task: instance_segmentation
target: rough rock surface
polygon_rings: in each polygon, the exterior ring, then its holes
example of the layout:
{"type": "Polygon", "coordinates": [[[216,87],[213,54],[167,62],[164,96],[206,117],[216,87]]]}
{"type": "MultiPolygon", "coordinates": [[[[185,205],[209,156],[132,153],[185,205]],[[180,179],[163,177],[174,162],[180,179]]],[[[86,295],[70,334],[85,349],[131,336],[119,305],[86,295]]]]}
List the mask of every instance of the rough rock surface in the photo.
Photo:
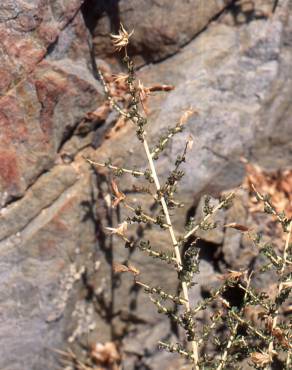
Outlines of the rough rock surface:
{"type": "MultiPolygon", "coordinates": [[[[162,62],[148,66],[138,72],[145,85],[158,82],[176,85],[174,92],[152,96],[150,103],[150,141],[153,146],[160,133],[176,123],[183,112],[191,106],[199,113],[189,118],[184,135],[175,137],[158,163],[159,175],[166,176],[169,162],[181,151],[184,138],[191,133],[195,141],[188,164],[190,168],[182,184],[182,200],[189,204],[198,201],[203,192],[217,192],[240,183],[244,172],[238,161],[242,155],[271,169],[289,166],[292,133],[291,110],[292,83],[291,0],[279,2],[274,13],[253,16],[253,11],[242,9],[246,17],[241,25],[233,9],[208,24],[230,2],[215,0],[206,8],[201,1],[164,1],[140,2],[132,1],[108,2],[121,13],[109,12],[104,1],[96,2],[97,8],[91,9],[92,1],[86,1],[83,7],[84,21],[80,9],[82,1],[39,1],[2,0],[0,8],[0,192],[1,212],[0,244],[1,302],[0,325],[0,368],[4,370],[31,370],[56,369],[59,356],[52,349],[66,348],[68,343],[74,343],[74,350],[130,333],[124,340],[127,369],[137,367],[154,369],[169,368],[173,357],[156,351],[155,344],[159,336],[172,335],[168,322],[162,320],[149,301],[128,277],[117,278],[110,272],[113,259],[122,262],[129,259],[140,268],[149,283],[161,282],[166,290],[175,292],[176,276],[170,269],[161,269],[160,263],[145,259],[142,254],[122,249],[117,240],[106,237],[104,228],[121,219],[105,206],[109,195],[109,187],[103,175],[95,176],[81,156],[88,156],[98,161],[112,157],[115,163],[145,167],[145,162],[131,126],[126,125],[102,141],[103,123],[88,121],[87,114],[100,106],[103,100],[100,86],[93,76],[91,54],[92,38],[97,57],[109,54],[107,32],[115,30],[120,20],[128,27],[135,27],[132,52],[142,63],[160,60],[181,50],[162,62]],[[99,143],[96,152],[90,144],[94,141],[99,143]],[[97,12],[102,17],[98,20],[90,18],[97,12]],[[108,10],[112,24],[104,14],[108,10]],[[194,12],[199,15],[192,22],[194,12]]],[[[206,280],[220,268],[220,261],[213,262],[216,250],[222,250],[223,265],[239,267],[235,260],[248,261],[237,234],[220,230],[217,235],[206,236],[204,242],[215,249],[204,257],[201,281],[206,280]]],[[[162,249],[167,248],[169,241],[163,237],[157,228],[144,232],[162,249]]],[[[177,232],[182,232],[185,220],[184,210],[180,210],[174,219],[177,232]]],[[[244,208],[239,201],[236,213],[239,220],[246,218],[244,208]]],[[[201,286],[192,292],[193,301],[200,299],[201,286]]],[[[132,180],[125,177],[123,184],[127,191],[131,188],[132,180]]],[[[222,216],[224,220],[232,220],[230,213],[222,216]]],[[[137,197],[137,204],[145,200],[137,197]]]]}
{"type": "MultiPolygon", "coordinates": [[[[182,150],[186,138],[190,133],[194,140],[192,151],[189,155],[188,164],[194,171],[187,171],[182,184],[182,192],[186,198],[206,192],[210,192],[238,185],[244,173],[244,169],[240,162],[240,157],[244,156],[251,160],[256,160],[270,169],[289,166],[289,156],[291,152],[291,144],[292,126],[288,113],[291,106],[291,83],[288,71],[291,61],[289,6],[291,4],[286,0],[269,19],[259,19],[235,28],[225,24],[223,19],[219,22],[211,24],[208,29],[196,38],[179,53],[161,63],[148,66],[140,71],[139,76],[147,87],[154,83],[175,84],[175,90],[167,94],[161,94],[150,99],[151,112],[149,122],[149,134],[155,144],[157,138],[169,127],[174,127],[183,113],[191,107],[198,112],[190,117],[186,125],[185,134],[176,136],[170,143],[167,153],[160,158],[159,169],[161,175],[166,177],[168,166],[182,150]],[[277,131],[282,138],[277,138],[277,131]]],[[[109,157],[116,158],[119,166],[123,163],[122,157],[126,158],[127,165],[134,163],[143,167],[145,163],[142,152],[138,148],[139,143],[134,139],[135,134],[129,124],[118,136],[119,145],[117,149],[109,142],[105,142],[97,156],[101,158],[109,157]]]]}
{"type": "Polygon", "coordinates": [[[1,54],[1,94],[3,94],[18,83],[27,76],[44,57],[47,53],[47,49],[51,44],[55,42],[61,30],[67,26],[70,21],[79,10],[83,0],[63,1],[51,2],[42,0],[32,1],[21,1],[3,0],[1,3],[0,16],[1,54]]]}
{"type": "Polygon", "coordinates": [[[19,202],[13,203],[1,216],[2,223],[9,226],[5,231],[11,234],[0,242],[1,254],[1,267],[2,287],[0,295],[2,304],[0,340],[1,344],[1,368],[14,370],[27,369],[55,369],[57,356],[54,350],[60,347],[69,334],[68,328],[76,321],[71,316],[76,303],[79,299],[80,283],[84,261],[89,260],[95,240],[94,235],[94,226],[91,220],[87,217],[88,211],[87,203],[91,202],[91,184],[90,176],[78,173],[74,168],[66,166],[56,166],[52,172],[42,175],[19,202]]]}
{"type": "Polygon", "coordinates": [[[131,43],[131,53],[137,57],[136,61],[142,63],[154,61],[158,61],[177,52],[180,48],[191,40],[216,16],[232,1],[228,0],[209,0],[207,5],[205,1],[197,0],[176,0],[172,1],[164,0],[130,0],[115,1],[100,2],[88,1],[85,6],[91,9],[87,21],[92,31],[93,37],[93,41],[97,55],[105,57],[112,56],[113,50],[110,45],[109,33],[117,31],[119,27],[120,22],[129,30],[134,29],[134,34],[131,43]]]}
{"type": "Polygon", "coordinates": [[[0,368],[13,370],[24,369],[56,369],[58,356],[53,350],[62,347],[64,343],[73,333],[78,320],[73,314],[79,301],[82,297],[80,280],[94,257],[95,235],[95,225],[91,215],[92,193],[92,175],[78,163],[64,164],[58,153],[63,144],[73,133],[75,128],[89,111],[93,110],[101,101],[100,88],[88,68],[90,57],[88,33],[80,11],[81,1],[5,1],[0,4],[1,89],[0,104],[0,197],[1,201],[0,256],[1,281],[0,298],[1,303],[0,328],[0,368]]]}

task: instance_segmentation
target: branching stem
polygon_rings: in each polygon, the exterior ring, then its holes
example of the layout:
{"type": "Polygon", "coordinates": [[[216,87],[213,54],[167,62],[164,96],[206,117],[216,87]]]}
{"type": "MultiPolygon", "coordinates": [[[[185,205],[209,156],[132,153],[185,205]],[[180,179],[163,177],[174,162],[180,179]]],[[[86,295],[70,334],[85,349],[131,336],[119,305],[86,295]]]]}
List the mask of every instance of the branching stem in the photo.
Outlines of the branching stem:
{"type": "MultiPolygon", "coordinates": [[[[182,260],[179,249],[170,217],[166,201],[162,194],[160,200],[167,224],[170,225],[168,229],[171,237],[172,243],[174,248],[176,261],[178,266],[182,266],[182,260]]],[[[159,191],[161,187],[154,164],[152,156],[149,149],[148,143],[146,139],[146,134],[144,131],[143,142],[145,151],[153,178],[157,191],[159,191]]],[[[186,282],[182,282],[183,296],[185,300],[185,304],[187,311],[190,311],[191,309],[189,301],[188,288],[186,282]]],[[[196,341],[191,342],[192,345],[193,357],[196,370],[200,369],[197,364],[198,362],[198,345],[196,341]]]]}
{"type": "Polygon", "coordinates": [[[192,228],[189,232],[184,235],[183,240],[185,240],[185,241],[191,236],[197,232],[200,227],[201,224],[204,223],[209,220],[210,217],[216,213],[219,209],[223,207],[226,202],[231,199],[232,199],[235,193],[233,192],[232,192],[226,196],[226,198],[215,207],[213,208],[211,212],[206,215],[201,222],[192,228]]]}
{"type": "Polygon", "coordinates": [[[105,167],[109,168],[113,170],[120,170],[120,168],[123,172],[128,173],[133,175],[142,176],[144,175],[144,172],[135,170],[130,170],[125,168],[121,168],[110,164],[96,162],[91,160],[92,159],[85,158],[87,162],[91,164],[92,165],[100,167],[105,167]]]}
{"type": "MultiPolygon", "coordinates": [[[[291,238],[292,230],[292,222],[291,220],[287,227],[287,234],[283,253],[283,257],[282,266],[279,275],[280,275],[279,280],[277,295],[278,296],[280,295],[284,287],[283,278],[286,268],[287,265],[288,251],[291,238]]],[[[273,353],[274,347],[273,332],[274,330],[277,326],[279,311],[279,307],[277,307],[273,318],[271,330],[271,340],[269,343],[268,349],[268,353],[272,355],[273,353]]],[[[289,357],[289,351],[288,353],[288,359],[289,357]]]]}

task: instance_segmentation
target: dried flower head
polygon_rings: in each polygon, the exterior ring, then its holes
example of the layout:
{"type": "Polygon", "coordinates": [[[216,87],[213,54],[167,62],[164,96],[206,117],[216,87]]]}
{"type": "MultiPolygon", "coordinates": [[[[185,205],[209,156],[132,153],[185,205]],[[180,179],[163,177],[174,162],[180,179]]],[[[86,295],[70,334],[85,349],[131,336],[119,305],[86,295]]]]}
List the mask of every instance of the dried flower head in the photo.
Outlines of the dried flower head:
{"type": "Polygon", "coordinates": [[[112,42],[116,50],[119,51],[121,50],[128,45],[129,41],[129,39],[132,35],[134,33],[133,29],[130,33],[127,32],[122,24],[120,24],[120,27],[118,35],[115,35],[111,34],[112,42]]]}

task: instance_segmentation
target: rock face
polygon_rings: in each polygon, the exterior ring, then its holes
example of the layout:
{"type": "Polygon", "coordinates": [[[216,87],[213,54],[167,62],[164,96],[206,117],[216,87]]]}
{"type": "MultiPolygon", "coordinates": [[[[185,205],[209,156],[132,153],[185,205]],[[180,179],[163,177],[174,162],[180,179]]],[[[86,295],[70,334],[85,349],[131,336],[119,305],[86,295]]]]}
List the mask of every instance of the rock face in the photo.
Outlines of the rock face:
{"type": "Polygon", "coordinates": [[[12,204],[1,214],[2,232],[10,235],[0,241],[2,287],[0,295],[2,304],[0,340],[2,344],[1,349],[1,368],[14,370],[27,369],[56,368],[56,354],[53,350],[60,347],[69,334],[68,327],[77,320],[71,317],[75,306],[79,299],[80,281],[82,274],[81,268],[86,260],[91,261],[92,247],[95,243],[94,232],[94,226],[91,220],[87,218],[88,209],[85,205],[91,201],[91,183],[90,176],[79,173],[71,167],[65,166],[56,166],[52,171],[41,176],[37,181],[18,202],[12,204]]]}
{"type": "Polygon", "coordinates": [[[58,356],[53,350],[61,347],[77,326],[77,317],[71,315],[80,299],[81,291],[80,280],[86,266],[92,261],[96,242],[94,221],[91,216],[92,192],[92,175],[78,163],[64,164],[59,154],[61,148],[87,113],[97,107],[102,100],[99,86],[88,69],[90,59],[89,36],[80,11],[81,1],[56,1],[53,5],[48,1],[27,2],[21,1],[2,1],[0,8],[1,55],[0,138],[0,197],[1,201],[0,260],[2,282],[0,292],[1,308],[0,323],[0,369],[56,369],[58,356]]]}
{"type": "MultiPolygon", "coordinates": [[[[125,367],[131,370],[135,367],[156,369],[178,367],[166,353],[161,358],[154,345],[162,334],[169,338],[173,335],[168,320],[162,321],[149,301],[128,277],[115,278],[111,268],[114,260],[122,262],[129,259],[140,268],[149,283],[163,282],[165,290],[176,291],[176,275],[169,269],[161,269],[159,262],[148,260],[140,253],[126,251],[117,240],[106,237],[104,228],[121,219],[106,207],[110,189],[103,175],[96,176],[84,160],[83,155],[99,161],[112,157],[115,164],[144,168],[146,162],[130,124],[117,128],[103,140],[105,124],[115,122],[115,115],[96,120],[88,120],[88,113],[103,106],[102,90],[93,73],[92,56],[112,58],[107,33],[116,30],[120,20],[128,29],[135,28],[131,52],[139,64],[162,61],[139,70],[139,76],[146,86],[155,83],[175,84],[176,90],[150,97],[149,136],[152,146],[167,127],[175,125],[183,112],[192,106],[197,112],[188,121],[184,134],[175,137],[158,161],[158,173],[165,178],[170,164],[181,151],[185,139],[190,133],[195,141],[181,189],[181,200],[191,206],[196,203],[204,192],[217,193],[240,183],[244,172],[240,162],[241,155],[270,169],[277,169],[290,165],[292,134],[291,110],[292,82],[291,71],[292,57],[292,5],[290,0],[269,4],[269,10],[260,16],[255,11],[231,7],[221,13],[232,1],[214,0],[207,3],[198,0],[182,1],[64,1],[39,1],[2,0],[0,7],[0,215],[1,219],[0,238],[1,307],[0,320],[0,368],[4,370],[38,370],[58,368],[59,356],[52,349],[65,349],[71,342],[76,352],[82,347],[124,336],[125,367]],[[244,22],[237,21],[241,11],[244,15],[244,22]]],[[[222,248],[222,263],[232,267],[241,254],[241,242],[232,232],[207,235],[204,242],[215,248],[222,248]]],[[[208,280],[221,263],[213,264],[212,252],[205,256],[201,281],[208,280]]],[[[157,229],[144,232],[161,249],[167,249],[169,242],[157,229]]],[[[177,233],[183,231],[185,213],[181,209],[174,218],[177,233]]],[[[193,300],[200,299],[202,282],[192,293],[193,300]]],[[[132,186],[132,179],[124,177],[123,186],[127,192],[132,186]]],[[[245,218],[245,209],[239,202],[236,215],[245,218]]],[[[217,216],[232,221],[233,213],[217,216]]],[[[135,202],[145,204],[145,199],[138,196],[135,202]]]]}
{"type": "Polygon", "coordinates": [[[38,0],[36,1],[19,1],[5,0],[1,2],[0,17],[1,26],[0,24],[1,46],[2,50],[1,57],[1,95],[6,92],[28,74],[33,71],[36,65],[43,59],[47,52],[47,48],[56,41],[61,30],[66,27],[69,22],[78,11],[82,3],[82,0],[74,0],[70,2],[62,1],[54,2],[53,7],[49,1],[38,0]]]}
{"type": "MultiPolygon", "coordinates": [[[[187,136],[191,134],[194,140],[193,148],[188,160],[188,165],[195,170],[187,172],[182,184],[182,191],[186,198],[206,192],[210,192],[238,185],[244,173],[243,167],[240,162],[240,157],[244,156],[251,160],[256,160],[269,169],[273,169],[289,165],[289,154],[291,147],[292,126],[287,114],[291,106],[290,79],[287,69],[291,65],[290,26],[288,7],[292,5],[285,1],[271,18],[256,20],[236,28],[226,24],[226,17],[222,17],[177,54],[161,63],[148,66],[139,71],[139,77],[147,87],[154,83],[171,84],[175,81],[175,91],[150,98],[151,111],[148,130],[155,144],[160,135],[169,127],[174,127],[183,113],[191,107],[198,113],[190,117],[186,125],[185,134],[176,136],[170,143],[166,155],[161,157],[159,169],[161,175],[166,177],[169,163],[173,162],[182,149],[187,136]],[[280,132],[281,139],[276,139],[273,133],[280,132]]],[[[123,164],[122,155],[129,166],[134,163],[143,167],[145,160],[135,143],[135,134],[129,125],[124,130],[128,135],[119,134],[119,147],[114,148],[110,142],[106,142],[98,153],[99,158],[107,157],[118,158],[118,165],[123,164]],[[126,153],[135,153],[135,156],[130,156],[126,153]]]]}
{"type": "Polygon", "coordinates": [[[135,29],[131,44],[131,53],[137,57],[137,62],[144,63],[154,61],[158,61],[177,52],[180,48],[191,40],[216,16],[232,1],[228,0],[209,0],[207,5],[205,1],[197,0],[169,1],[167,0],[124,0],[120,1],[97,2],[91,1],[86,3],[86,7],[90,10],[88,19],[88,23],[92,30],[94,47],[98,56],[112,56],[113,51],[110,45],[109,33],[113,32],[118,30],[120,22],[128,29],[135,29]]]}

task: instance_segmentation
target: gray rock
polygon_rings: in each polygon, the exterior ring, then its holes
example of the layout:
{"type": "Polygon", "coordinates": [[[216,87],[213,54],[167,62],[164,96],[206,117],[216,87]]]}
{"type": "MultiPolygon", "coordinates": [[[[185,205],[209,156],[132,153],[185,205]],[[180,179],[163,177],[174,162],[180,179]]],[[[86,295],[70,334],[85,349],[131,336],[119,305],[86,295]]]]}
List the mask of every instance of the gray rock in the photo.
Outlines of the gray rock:
{"type": "MultiPolygon", "coordinates": [[[[86,113],[96,108],[101,101],[99,85],[89,71],[90,53],[88,33],[79,10],[82,1],[9,1],[3,0],[0,7],[1,62],[0,103],[0,216],[1,220],[0,239],[1,308],[0,319],[0,369],[29,370],[57,369],[60,356],[53,350],[67,347],[67,340],[74,334],[86,329],[80,326],[78,314],[88,290],[81,282],[83,275],[90,272],[95,261],[96,229],[92,206],[94,194],[91,173],[79,161],[65,166],[58,155],[63,145],[70,137],[86,113]]],[[[99,323],[95,329],[108,333],[99,323]]]]}
{"type": "MultiPolygon", "coordinates": [[[[291,103],[291,84],[289,71],[292,55],[288,38],[290,23],[288,18],[290,2],[285,1],[279,4],[272,18],[256,20],[236,28],[219,23],[210,25],[208,29],[196,38],[178,54],[158,64],[148,66],[139,72],[139,77],[146,86],[157,82],[176,85],[176,89],[167,94],[163,94],[150,98],[149,139],[153,147],[159,136],[169,127],[174,127],[183,112],[192,107],[199,113],[189,118],[184,134],[176,136],[169,144],[168,148],[158,162],[158,170],[163,179],[167,176],[169,166],[182,151],[187,137],[191,134],[194,140],[193,150],[189,153],[187,163],[183,168],[186,174],[181,183],[181,201],[192,199],[198,201],[202,193],[212,193],[217,194],[222,190],[236,186],[242,181],[244,169],[240,159],[243,155],[252,161],[256,161],[268,168],[289,166],[289,154],[292,136],[289,111],[291,103]]],[[[145,158],[130,124],[115,137],[119,144],[117,149],[108,141],[96,152],[95,157],[100,159],[113,157],[120,166],[127,162],[127,167],[136,166],[145,168],[145,158]]],[[[131,180],[125,179],[126,186],[131,187],[131,180]]]]}
{"type": "MultiPolygon", "coordinates": [[[[86,271],[92,263],[92,247],[95,242],[94,232],[95,227],[91,219],[87,217],[89,209],[85,206],[91,202],[91,190],[90,179],[89,175],[83,175],[72,184],[66,184],[62,176],[67,175],[62,167],[45,176],[45,179],[39,178],[40,184],[35,184],[24,200],[31,213],[26,220],[19,205],[19,214],[14,216],[21,227],[20,231],[0,242],[0,264],[2,287],[0,294],[1,307],[0,328],[0,364],[1,368],[22,369],[55,369],[59,356],[53,349],[60,349],[78,326],[78,320],[72,313],[80,298],[82,271],[86,271]],[[48,198],[41,192],[47,190],[51,187],[55,187],[55,193],[59,192],[57,200],[53,190],[48,198]],[[41,184],[46,186],[43,190],[37,187],[41,184]],[[43,199],[42,210],[38,208],[43,199]],[[34,195],[32,190],[38,190],[34,195]],[[33,219],[29,218],[34,215],[33,219]]],[[[17,202],[12,206],[17,210],[17,202]]],[[[6,218],[6,224],[10,218],[6,218]]]]}
{"type": "Polygon", "coordinates": [[[98,56],[107,57],[112,57],[113,50],[110,41],[109,34],[117,32],[120,22],[129,30],[134,29],[134,33],[131,39],[131,54],[135,55],[136,63],[142,63],[154,61],[158,61],[177,52],[180,48],[191,40],[201,31],[207,26],[209,22],[225,8],[232,1],[228,0],[209,0],[207,4],[199,0],[175,0],[170,2],[167,0],[127,0],[123,0],[118,2],[114,1],[92,3],[90,2],[84,10],[85,15],[92,30],[94,47],[98,56]]]}

